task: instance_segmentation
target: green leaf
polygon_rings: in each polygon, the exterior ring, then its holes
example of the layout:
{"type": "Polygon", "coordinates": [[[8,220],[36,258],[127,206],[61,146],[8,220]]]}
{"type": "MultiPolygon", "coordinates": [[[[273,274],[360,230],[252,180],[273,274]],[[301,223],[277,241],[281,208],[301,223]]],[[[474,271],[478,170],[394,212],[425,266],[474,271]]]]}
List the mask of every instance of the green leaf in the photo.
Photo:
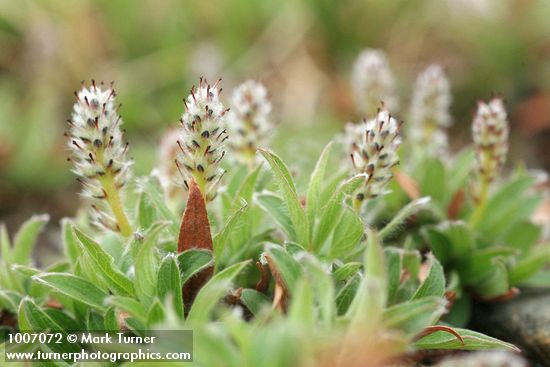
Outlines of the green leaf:
{"type": "Polygon", "coordinates": [[[134,287],[130,279],[129,279],[119,270],[115,267],[113,258],[104,251],[102,247],[75,227],[74,228],[74,234],[79,241],[84,252],[93,265],[96,272],[105,280],[109,287],[115,294],[133,296],[135,295],[134,287]]]}
{"type": "Polygon", "coordinates": [[[458,190],[466,185],[476,161],[475,156],[473,149],[467,148],[460,152],[453,162],[452,169],[448,170],[448,188],[449,198],[458,190]]]}
{"type": "Polygon", "coordinates": [[[244,289],[241,293],[240,300],[247,309],[254,315],[258,315],[262,309],[262,308],[267,307],[271,304],[269,298],[262,293],[252,289],[244,289]]]}
{"type": "Polygon", "coordinates": [[[478,229],[482,232],[487,231],[511,211],[518,203],[518,201],[523,195],[534,183],[535,179],[533,177],[523,176],[509,182],[503,186],[494,194],[490,198],[485,209],[483,218],[478,224],[478,229]]]}
{"type": "Polygon", "coordinates": [[[216,234],[213,239],[214,257],[216,259],[220,259],[223,254],[225,246],[229,240],[232,233],[238,228],[240,224],[240,220],[245,212],[246,212],[249,206],[245,203],[239,208],[229,217],[221,231],[216,234]]]}
{"type": "Polygon", "coordinates": [[[436,256],[440,256],[444,253],[443,258],[440,258],[441,263],[445,261],[447,257],[457,260],[466,259],[471,255],[474,249],[474,242],[473,235],[467,224],[462,221],[446,221],[441,223],[437,226],[428,230],[429,240],[434,241],[429,245],[435,245],[433,249],[436,256]],[[434,232],[438,232],[441,236],[434,235],[434,232]],[[446,246],[447,250],[443,250],[446,246]]]}
{"type": "Polygon", "coordinates": [[[296,238],[296,234],[290,218],[288,212],[288,210],[284,204],[283,199],[277,195],[268,192],[264,192],[255,196],[258,206],[271,216],[275,221],[285,232],[289,238],[294,239],[296,238]]]}
{"type": "Polygon", "coordinates": [[[150,203],[157,211],[163,219],[170,222],[169,229],[170,232],[176,239],[179,233],[179,220],[166,204],[164,193],[157,177],[152,175],[138,181],[138,185],[139,191],[145,193],[149,197],[150,203]]]}
{"type": "Polygon", "coordinates": [[[332,275],[333,278],[336,283],[348,280],[350,278],[355,275],[360,271],[363,266],[361,263],[357,262],[351,262],[345,264],[334,271],[332,275]]]}
{"type": "Polygon", "coordinates": [[[18,293],[7,290],[0,290],[0,310],[7,310],[13,313],[17,313],[18,305],[21,299],[21,297],[18,293]]]}
{"type": "Polygon", "coordinates": [[[303,259],[304,268],[308,279],[312,287],[314,294],[315,303],[318,307],[320,320],[324,323],[327,328],[331,326],[336,315],[335,298],[335,293],[334,284],[330,276],[328,270],[314,257],[308,256],[303,259]]]}
{"type": "Polygon", "coordinates": [[[367,228],[367,247],[365,252],[364,261],[365,273],[358,288],[354,298],[345,316],[350,319],[351,324],[356,324],[363,328],[367,328],[372,327],[379,322],[387,300],[387,285],[384,252],[377,233],[367,228]]]}
{"type": "Polygon", "coordinates": [[[164,318],[165,313],[164,309],[162,305],[158,299],[156,299],[153,303],[147,315],[147,323],[150,327],[155,325],[162,321],[164,318]]]}
{"type": "Polygon", "coordinates": [[[367,277],[385,279],[386,277],[386,273],[384,255],[384,250],[383,250],[379,235],[373,230],[367,228],[367,246],[365,254],[364,264],[365,268],[365,276],[367,277]]]}
{"type": "Polygon", "coordinates": [[[430,203],[431,199],[430,197],[423,197],[409,203],[397,213],[387,225],[381,230],[380,230],[379,234],[382,239],[386,239],[396,232],[404,221],[405,221],[410,217],[426,207],[430,203]]]}
{"type": "Polygon", "coordinates": [[[423,298],[414,300],[395,305],[385,310],[383,315],[384,323],[388,328],[396,328],[401,330],[411,337],[418,334],[426,327],[435,323],[441,316],[445,310],[446,301],[439,297],[425,297],[423,298]]]}
{"type": "Polygon", "coordinates": [[[321,248],[337,224],[344,206],[343,202],[345,195],[354,192],[365,180],[366,175],[357,175],[341,184],[335,191],[325,206],[321,210],[323,214],[321,216],[314,239],[314,250],[317,251],[321,248]]]}
{"type": "MultiPolygon", "coordinates": [[[[64,332],[64,328],[56,322],[47,314],[42,310],[29,298],[24,298],[20,304],[18,314],[19,329],[22,331],[49,331],[64,332]]],[[[81,348],[76,344],[60,343],[53,342],[46,344],[41,344],[45,349],[57,352],[75,352],[81,348]]]]}
{"type": "Polygon", "coordinates": [[[441,331],[437,331],[420,339],[414,343],[414,347],[421,350],[428,349],[438,349],[451,350],[455,349],[464,350],[477,350],[496,349],[509,350],[515,352],[521,352],[518,348],[512,344],[508,343],[502,341],[477,332],[465,329],[453,328],[464,340],[464,345],[456,337],[449,333],[441,331]]]}
{"type": "Polygon", "coordinates": [[[322,184],[324,180],[327,165],[333,145],[330,141],[325,147],[322,152],[311,175],[307,191],[306,208],[308,218],[310,226],[310,233],[312,232],[315,219],[318,214],[319,198],[322,184]]]}
{"type": "Polygon", "coordinates": [[[446,171],[442,161],[438,158],[431,158],[431,157],[424,160],[420,169],[421,171],[420,175],[418,175],[422,195],[430,197],[437,202],[442,202],[447,191],[446,182],[446,171]]]}
{"type": "Polygon", "coordinates": [[[296,285],[296,291],[297,297],[292,297],[288,315],[289,319],[293,324],[298,325],[306,330],[312,330],[315,324],[316,315],[315,312],[313,292],[312,288],[306,278],[301,278],[296,285]]]}
{"type": "Polygon", "coordinates": [[[134,263],[135,273],[134,285],[139,298],[148,308],[156,294],[155,289],[157,285],[157,274],[158,260],[155,245],[159,236],[163,229],[167,226],[168,222],[156,222],[149,230],[146,234],[143,240],[135,242],[135,246],[137,247],[134,263]]]}
{"type": "Polygon", "coordinates": [[[536,209],[540,206],[542,195],[540,194],[535,194],[531,196],[526,195],[522,198],[517,198],[513,200],[514,204],[507,212],[501,214],[499,219],[490,226],[488,226],[481,231],[486,238],[496,242],[496,241],[500,242],[502,237],[506,234],[506,231],[516,223],[521,222],[529,221],[536,209]]]}
{"type": "Polygon", "coordinates": [[[151,227],[154,222],[158,219],[156,213],[156,207],[152,204],[150,196],[143,192],[141,192],[138,199],[137,204],[137,221],[139,228],[143,229],[147,229],[151,227]]]}
{"type": "Polygon", "coordinates": [[[141,303],[136,300],[132,298],[120,296],[112,296],[107,299],[107,303],[127,313],[138,320],[142,323],[145,324],[147,320],[147,312],[145,308],[141,303]]]}
{"type": "Polygon", "coordinates": [[[31,255],[37,239],[38,235],[49,220],[49,215],[46,214],[42,215],[35,215],[25,222],[23,224],[16,234],[14,240],[13,253],[11,254],[13,263],[26,265],[31,261],[31,255]]]}
{"type": "Polygon", "coordinates": [[[87,314],[86,323],[86,330],[91,331],[100,331],[104,329],[104,320],[103,316],[91,310],[89,310],[87,314]]]}
{"type": "Polygon", "coordinates": [[[233,280],[237,275],[243,271],[245,267],[249,265],[251,261],[247,260],[230,266],[213,276],[201,289],[198,293],[193,303],[188,315],[187,321],[199,324],[207,321],[210,313],[222,297],[226,295],[233,280]]]}
{"type": "Polygon", "coordinates": [[[8,264],[12,262],[11,257],[11,247],[9,235],[6,227],[4,223],[0,223],[0,252],[1,258],[4,262],[8,264]]]}
{"type": "Polygon", "coordinates": [[[105,314],[104,321],[104,329],[107,331],[113,332],[117,332],[120,330],[117,316],[116,311],[116,307],[112,306],[107,309],[107,310],[105,314]]]}
{"type": "Polygon", "coordinates": [[[183,318],[184,312],[182,296],[182,285],[177,261],[177,257],[173,254],[168,254],[162,261],[158,272],[157,291],[158,296],[161,301],[164,301],[167,295],[171,295],[175,312],[181,318],[183,318]]]}
{"type": "Polygon", "coordinates": [[[337,293],[335,301],[338,315],[342,315],[347,312],[356,294],[358,289],[361,282],[361,274],[357,273],[349,280],[346,283],[337,293]]]}
{"type": "Polygon", "coordinates": [[[509,290],[510,286],[508,278],[508,274],[506,266],[501,259],[496,258],[492,262],[492,266],[490,271],[485,278],[484,278],[472,285],[478,294],[485,298],[493,298],[505,294],[509,290]]]}
{"type": "Polygon", "coordinates": [[[63,326],[64,330],[70,331],[74,331],[83,329],[83,325],[71,317],[66,313],[61,310],[51,308],[47,308],[43,310],[57,325],[63,326]]]}
{"type": "Polygon", "coordinates": [[[345,258],[352,254],[364,233],[364,225],[362,219],[358,216],[356,212],[346,205],[345,204],[339,222],[334,231],[334,234],[328,250],[328,257],[333,258],[345,258]]]}
{"type": "Polygon", "coordinates": [[[285,284],[288,290],[292,293],[302,272],[302,269],[299,263],[287,252],[280,246],[268,244],[266,247],[266,253],[269,258],[268,261],[272,261],[277,273],[275,277],[279,276],[285,284]]]}
{"type": "Polygon", "coordinates": [[[286,166],[278,156],[271,152],[260,149],[259,151],[269,164],[270,165],[275,178],[282,192],[285,203],[288,209],[291,221],[296,234],[296,240],[305,247],[309,247],[309,226],[306,214],[301,204],[292,178],[286,166]]]}
{"type": "Polygon", "coordinates": [[[494,261],[498,258],[505,260],[517,254],[516,250],[509,247],[496,246],[479,250],[475,252],[468,258],[455,264],[456,268],[459,272],[462,283],[466,285],[474,285],[487,276],[492,270],[494,261]]]}
{"type": "Polygon", "coordinates": [[[190,249],[178,254],[177,259],[178,263],[181,274],[181,284],[184,285],[192,276],[209,267],[213,265],[213,259],[211,251],[204,249],[190,249]]]}
{"type": "Polygon", "coordinates": [[[396,248],[392,247],[387,247],[389,248],[385,248],[384,255],[387,272],[387,285],[388,289],[387,294],[388,300],[387,304],[391,306],[394,302],[398,288],[400,284],[401,273],[402,269],[401,256],[401,249],[396,248]]]}
{"type": "Polygon", "coordinates": [[[64,331],[63,327],[59,325],[45,313],[29,298],[24,298],[19,305],[19,326],[21,331],[36,331],[41,330],[64,331]]]}
{"type": "Polygon", "coordinates": [[[519,262],[512,267],[509,273],[509,279],[510,285],[515,285],[524,280],[526,280],[550,262],[550,244],[546,243],[535,249],[528,255],[520,260],[519,262]]]}
{"type": "Polygon", "coordinates": [[[235,168],[229,171],[231,174],[227,184],[227,191],[230,197],[235,197],[240,187],[242,187],[243,179],[248,171],[248,165],[241,164],[231,168],[235,168]]]}
{"type": "Polygon", "coordinates": [[[550,286],[550,271],[544,270],[540,270],[527,279],[521,282],[522,286],[542,288],[549,288],[550,286]]]}
{"type": "Polygon", "coordinates": [[[539,226],[529,221],[520,221],[510,227],[503,238],[503,242],[510,246],[525,252],[529,249],[534,245],[535,245],[541,236],[542,228],[539,226]]]}
{"type": "Polygon", "coordinates": [[[24,265],[15,264],[11,266],[12,270],[26,277],[31,277],[37,274],[41,273],[41,270],[28,266],[24,265]]]}
{"type": "Polygon", "coordinates": [[[80,277],[71,274],[63,273],[44,273],[46,274],[36,275],[32,278],[55,291],[100,311],[105,311],[106,308],[104,304],[108,294],[103,291],[90,282],[80,277]]]}
{"type": "Polygon", "coordinates": [[[63,218],[61,221],[62,241],[65,254],[68,256],[72,264],[76,264],[78,258],[81,253],[79,244],[74,235],[73,229],[74,225],[72,221],[68,218],[63,218]]]}
{"type": "Polygon", "coordinates": [[[247,203],[251,202],[258,177],[261,170],[261,164],[260,164],[246,176],[244,180],[240,186],[233,199],[232,205],[232,209],[235,210],[242,206],[242,199],[247,203]]]}
{"type": "Polygon", "coordinates": [[[449,261],[451,257],[451,253],[452,249],[450,241],[447,237],[442,231],[435,227],[428,226],[421,229],[421,233],[423,237],[427,243],[432,252],[438,259],[441,263],[445,264],[449,261]]]}
{"type": "Polygon", "coordinates": [[[411,299],[413,300],[431,296],[443,297],[445,290],[445,277],[443,269],[439,262],[433,255],[429,255],[428,261],[431,262],[430,271],[427,277],[414,294],[411,299]]]}

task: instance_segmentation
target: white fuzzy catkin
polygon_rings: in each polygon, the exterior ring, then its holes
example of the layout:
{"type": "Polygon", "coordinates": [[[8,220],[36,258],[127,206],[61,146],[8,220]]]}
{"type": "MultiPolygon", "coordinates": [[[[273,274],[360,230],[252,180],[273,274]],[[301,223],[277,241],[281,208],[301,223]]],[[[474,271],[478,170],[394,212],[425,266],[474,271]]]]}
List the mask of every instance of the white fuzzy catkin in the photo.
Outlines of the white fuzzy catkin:
{"type": "Polygon", "coordinates": [[[179,150],[176,160],[176,164],[183,178],[183,185],[188,189],[190,180],[194,179],[206,200],[212,200],[216,195],[219,183],[224,173],[219,164],[225,153],[225,142],[228,137],[226,130],[226,114],[227,110],[219,99],[219,95],[221,91],[219,79],[213,86],[201,77],[198,88],[193,87],[189,95],[184,101],[186,109],[180,120],[182,128],[178,142],[179,150]]]}
{"type": "Polygon", "coordinates": [[[397,152],[402,140],[400,134],[400,123],[387,112],[386,108],[379,110],[376,117],[359,125],[356,125],[354,130],[348,127],[348,133],[351,134],[350,139],[356,139],[352,145],[351,158],[354,169],[356,174],[366,174],[367,178],[365,184],[358,191],[355,198],[359,201],[376,197],[385,193],[385,187],[393,176],[391,168],[399,163],[399,158],[397,152]]]}
{"type": "Polygon", "coordinates": [[[368,118],[374,117],[382,100],[386,106],[391,112],[397,110],[397,98],[395,92],[395,83],[386,54],[382,50],[372,49],[365,49],[358,57],[353,67],[352,80],[352,85],[358,106],[359,110],[368,118]]]}
{"type": "Polygon", "coordinates": [[[438,65],[434,64],[425,69],[417,78],[413,94],[410,115],[411,140],[416,144],[420,144],[427,149],[428,153],[441,153],[446,151],[448,144],[445,129],[451,125],[450,107],[452,99],[450,91],[450,84],[442,68],[438,65]]]}
{"type": "Polygon", "coordinates": [[[507,118],[507,114],[502,99],[496,97],[487,103],[479,101],[477,111],[474,117],[472,127],[473,138],[475,147],[479,174],[486,180],[490,182],[496,178],[505,163],[508,150],[508,146],[509,128],[507,118]]]}
{"type": "Polygon", "coordinates": [[[256,155],[256,149],[259,147],[266,147],[273,136],[274,130],[274,125],[271,119],[271,113],[272,107],[266,87],[262,83],[252,80],[248,80],[234,89],[231,98],[231,108],[228,114],[228,129],[231,135],[231,139],[229,145],[233,152],[236,159],[244,163],[254,162],[256,155]]]}
{"type": "MultiPolygon", "coordinates": [[[[118,113],[119,106],[114,103],[116,94],[112,86],[97,85],[93,80],[90,88],[83,87],[76,95],[77,101],[74,105],[71,119],[69,121],[69,140],[68,145],[72,153],[70,160],[74,163],[73,171],[78,177],[83,186],[83,195],[90,198],[99,200],[108,198],[110,186],[113,190],[120,190],[130,178],[132,162],[126,158],[127,144],[123,140],[123,135],[121,129],[122,121],[118,113]]],[[[95,220],[104,226],[114,230],[119,230],[116,220],[105,212],[106,208],[98,203],[94,206],[97,216],[95,220]]]]}

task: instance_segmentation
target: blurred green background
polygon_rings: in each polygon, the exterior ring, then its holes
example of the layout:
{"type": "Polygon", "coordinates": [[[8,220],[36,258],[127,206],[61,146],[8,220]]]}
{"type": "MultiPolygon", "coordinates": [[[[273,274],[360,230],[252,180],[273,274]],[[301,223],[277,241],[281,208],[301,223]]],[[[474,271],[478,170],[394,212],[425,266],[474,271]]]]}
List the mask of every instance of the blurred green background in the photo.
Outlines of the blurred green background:
{"type": "Polygon", "coordinates": [[[511,159],[525,159],[530,167],[550,167],[550,154],[546,146],[550,138],[550,2],[543,0],[405,0],[387,1],[343,0],[208,0],[115,0],[80,1],[50,0],[0,0],[0,219],[13,229],[33,212],[50,212],[54,223],[62,216],[74,214],[78,189],[66,158],[64,132],[73,101],[73,91],[79,89],[81,80],[115,81],[132,156],[138,173],[147,173],[156,163],[158,141],[167,127],[174,126],[183,110],[182,99],[201,75],[213,80],[222,77],[225,99],[236,85],[248,78],[258,78],[268,86],[274,102],[275,118],[280,123],[274,148],[300,172],[312,165],[322,146],[349,120],[358,119],[350,89],[349,76],[354,59],[364,47],[382,48],[387,52],[399,85],[401,110],[397,113],[405,122],[412,86],[417,73],[433,61],[445,66],[453,85],[455,123],[450,138],[454,150],[468,142],[471,117],[477,98],[488,98],[493,90],[506,98],[511,116],[513,142],[511,159]]]}

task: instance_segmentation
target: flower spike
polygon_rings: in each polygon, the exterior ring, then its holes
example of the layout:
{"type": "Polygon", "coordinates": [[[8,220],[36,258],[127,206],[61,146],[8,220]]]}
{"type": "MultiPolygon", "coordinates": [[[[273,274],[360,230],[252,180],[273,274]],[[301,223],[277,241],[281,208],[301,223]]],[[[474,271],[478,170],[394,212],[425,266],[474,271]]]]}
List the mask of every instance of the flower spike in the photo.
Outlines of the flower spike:
{"type": "Polygon", "coordinates": [[[352,76],[352,85],[359,109],[367,118],[371,118],[375,116],[382,100],[388,109],[394,111],[397,109],[397,98],[395,94],[395,83],[386,54],[382,50],[370,49],[365,49],[359,56],[354,64],[352,76]]]}
{"type": "Polygon", "coordinates": [[[493,181],[497,176],[505,163],[508,150],[508,143],[509,129],[506,110],[503,102],[501,98],[493,98],[489,103],[479,102],[476,114],[473,121],[472,128],[473,138],[475,146],[478,166],[478,172],[481,178],[489,182],[493,181]]]}
{"type": "Polygon", "coordinates": [[[97,85],[93,79],[90,88],[83,86],[79,93],[75,92],[77,101],[74,105],[72,117],[69,121],[68,146],[72,153],[70,159],[74,166],[73,172],[79,176],[78,180],[83,186],[83,195],[97,201],[93,206],[96,223],[112,230],[121,232],[125,236],[131,235],[132,230],[125,213],[121,199],[122,189],[131,175],[132,162],[126,158],[128,144],[123,141],[123,134],[120,128],[122,121],[115,100],[116,94],[111,83],[108,88],[104,88],[103,83],[97,85]],[[108,212],[106,205],[102,204],[103,199],[112,213],[108,212]]]}
{"type": "Polygon", "coordinates": [[[225,155],[225,142],[228,138],[226,127],[227,110],[219,99],[221,89],[219,85],[221,78],[213,85],[209,85],[206,79],[200,78],[199,86],[191,88],[190,95],[184,100],[185,110],[180,120],[182,129],[177,143],[179,149],[175,163],[183,179],[183,186],[188,189],[191,178],[194,179],[206,201],[212,200],[216,195],[217,187],[224,173],[220,166],[220,162],[225,155]]]}
{"type": "Polygon", "coordinates": [[[391,169],[399,163],[399,158],[397,152],[401,143],[400,128],[401,124],[394,118],[389,113],[385,108],[381,108],[378,112],[376,117],[361,124],[356,126],[354,130],[348,129],[352,134],[351,138],[356,138],[351,147],[351,161],[356,174],[366,174],[367,177],[365,183],[355,194],[355,201],[356,205],[360,205],[364,200],[376,197],[385,193],[384,189],[393,176],[391,169]]]}
{"type": "Polygon", "coordinates": [[[417,78],[412,100],[411,111],[411,137],[414,143],[420,144],[427,149],[429,153],[442,153],[446,151],[448,144],[445,129],[451,125],[450,106],[452,100],[450,92],[450,83],[446,77],[442,67],[434,64],[425,69],[417,78]]]}
{"type": "Polygon", "coordinates": [[[233,92],[231,98],[231,110],[228,117],[228,127],[231,133],[231,140],[229,145],[238,160],[244,163],[253,163],[256,156],[256,151],[258,147],[266,147],[273,135],[273,123],[270,116],[272,107],[267,90],[264,85],[253,80],[248,80],[236,88],[233,92]]]}

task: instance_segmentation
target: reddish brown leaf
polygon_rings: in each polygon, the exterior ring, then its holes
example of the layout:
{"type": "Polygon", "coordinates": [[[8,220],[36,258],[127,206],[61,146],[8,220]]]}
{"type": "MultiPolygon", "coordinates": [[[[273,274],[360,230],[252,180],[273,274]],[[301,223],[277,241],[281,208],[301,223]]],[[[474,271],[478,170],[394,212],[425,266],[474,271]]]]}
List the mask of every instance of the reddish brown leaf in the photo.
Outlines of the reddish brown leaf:
{"type": "Polygon", "coordinates": [[[522,134],[526,136],[532,136],[550,127],[550,95],[548,94],[538,92],[523,102],[513,111],[514,121],[517,121],[517,125],[522,134]]]}
{"type": "Polygon", "coordinates": [[[286,311],[288,299],[288,291],[287,287],[276,266],[271,257],[266,255],[266,259],[271,273],[275,281],[274,296],[272,306],[273,308],[283,312],[286,311]]]}
{"type": "Polygon", "coordinates": [[[426,327],[421,333],[420,333],[414,337],[414,341],[419,340],[424,337],[438,331],[443,331],[453,335],[454,336],[460,341],[462,345],[464,345],[464,341],[462,337],[453,329],[451,327],[440,325],[434,325],[426,327]]]}
{"type": "Polygon", "coordinates": [[[419,187],[417,182],[412,178],[402,171],[397,169],[393,170],[394,177],[396,181],[401,188],[407,195],[411,200],[419,199],[421,195],[419,187]]]}
{"type": "Polygon", "coordinates": [[[187,204],[181,224],[178,242],[178,253],[193,248],[200,248],[212,250],[213,246],[209,222],[204,198],[197,185],[192,179],[189,186],[189,192],[187,204]]]}
{"type": "Polygon", "coordinates": [[[256,262],[256,266],[260,272],[260,279],[256,285],[255,288],[258,292],[265,293],[267,290],[269,283],[269,272],[267,268],[263,266],[260,262],[256,262]]]}
{"type": "Polygon", "coordinates": [[[465,199],[465,193],[463,189],[458,189],[454,194],[448,206],[447,211],[449,219],[457,219],[465,199]]]}
{"type": "Polygon", "coordinates": [[[454,291],[446,291],[444,295],[445,299],[448,301],[446,306],[444,314],[448,314],[451,310],[456,301],[456,292],[454,291]]]}
{"type": "Polygon", "coordinates": [[[63,309],[63,305],[56,299],[55,298],[51,298],[47,300],[47,301],[44,305],[45,307],[57,309],[63,309]]]}
{"type": "Polygon", "coordinates": [[[0,310],[0,326],[12,328],[15,328],[17,325],[17,319],[15,315],[5,310],[0,310]]]}
{"type": "Polygon", "coordinates": [[[515,287],[511,287],[507,292],[497,296],[489,298],[481,298],[482,301],[489,302],[496,302],[498,303],[507,301],[514,298],[520,294],[520,290],[515,287]]]}
{"type": "MultiPolygon", "coordinates": [[[[188,200],[181,224],[178,242],[178,253],[193,248],[200,248],[212,251],[213,246],[206,206],[203,195],[194,180],[190,180],[189,189],[188,200]]],[[[197,293],[213,274],[213,267],[209,267],[201,271],[184,284],[182,290],[185,309],[187,311],[191,305],[197,293]]]]}

